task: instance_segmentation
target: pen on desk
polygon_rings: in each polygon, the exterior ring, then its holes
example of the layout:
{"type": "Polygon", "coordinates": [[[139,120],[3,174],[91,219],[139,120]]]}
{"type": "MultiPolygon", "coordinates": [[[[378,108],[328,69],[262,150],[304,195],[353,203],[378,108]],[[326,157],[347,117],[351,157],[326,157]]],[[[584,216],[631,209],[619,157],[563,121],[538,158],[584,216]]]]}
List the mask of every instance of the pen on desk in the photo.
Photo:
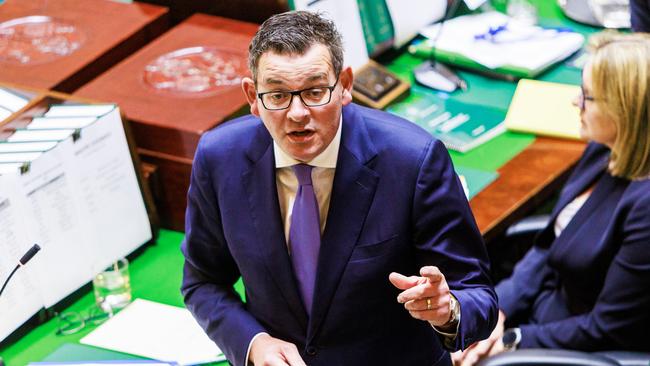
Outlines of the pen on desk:
{"type": "Polygon", "coordinates": [[[417,57],[430,59],[433,54],[433,46],[427,41],[421,41],[423,42],[416,43],[408,46],[408,52],[413,55],[417,57]]]}
{"type": "MultiPolygon", "coordinates": [[[[470,71],[490,78],[512,82],[517,80],[521,77],[525,77],[527,75],[517,75],[503,71],[492,69],[479,65],[475,67],[461,65],[461,64],[451,61],[457,68],[465,69],[470,71]]],[[[410,45],[407,50],[410,54],[419,58],[430,59],[432,52],[432,47],[427,40],[410,45]]]]}

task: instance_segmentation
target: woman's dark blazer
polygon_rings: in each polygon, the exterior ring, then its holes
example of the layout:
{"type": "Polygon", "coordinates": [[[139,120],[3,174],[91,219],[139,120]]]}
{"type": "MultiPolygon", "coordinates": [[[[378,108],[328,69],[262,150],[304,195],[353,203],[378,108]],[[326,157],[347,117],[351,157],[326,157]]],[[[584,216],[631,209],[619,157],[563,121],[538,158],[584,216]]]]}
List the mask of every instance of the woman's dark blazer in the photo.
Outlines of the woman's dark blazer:
{"type": "Polygon", "coordinates": [[[496,286],[500,307],[507,317],[507,326],[520,326],[522,333],[521,348],[560,348],[586,350],[650,350],[650,232],[650,179],[631,181],[611,176],[606,170],[610,152],[605,146],[591,142],[561,193],[550,223],[537,239],[533,247],[516,267],[513,276],[496,286]],[[594,188],[588,199],[557,239],[552,228],[559,211],[593,184],[594,188]]]}

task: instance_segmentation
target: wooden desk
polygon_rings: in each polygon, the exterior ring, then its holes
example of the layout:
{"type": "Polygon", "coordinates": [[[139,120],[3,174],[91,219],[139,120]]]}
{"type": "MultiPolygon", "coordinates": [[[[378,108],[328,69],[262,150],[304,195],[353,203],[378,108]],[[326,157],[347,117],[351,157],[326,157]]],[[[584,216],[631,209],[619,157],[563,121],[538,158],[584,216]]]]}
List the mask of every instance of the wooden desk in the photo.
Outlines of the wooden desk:
{"type": "Polygon", "coordinates": [[[202,95],[182,95],[157,91],[143,81],[143,72],[146,66],[160,56],[176,50],[189,47],[202,46],[234,50],[247,57],[248,45],[259,25],[219,17],[197,14],[172,29],[130,57],[78,90],[75,94],[89,98],[117,103],[129,119],[141,160],[158,166],[158,172],[162,182],[160,195],[156,201],[163,227],[183,231],[187,192],[192,161],[199,138],[204,132],[236,115],[248,112],[248,106],[240,84],[224,88],[216,94],[202,95]]]}
{"type": "Polygon", "coordinates": [[[555,192],[559,189],[569,175],[571,169],[579,159],[585,147],[584,142],[542,137],[538,137],[533,144],[529,146],[498,170],[499,177],[470,201],[470,205],[484,239],[488,241],[504,231],[510,225],[527,214],[540,205],[555,192]]]}
{"type": "Polygon", "coordinates": [[[73,91],[141,47],[167,29],[167,9],[159,6],[137,3],[129,4],[103,0],[57,0],[55,1],[10,1],[3,4],[0,13],[0,22],[33,15],[46,15],[73,25],[82,30],[85,39],[80,48],[68,55],[45,63],[22,65],[16,63],[0,62],[0,81],[28,86],[41,89],[52,89],[68,93],[73,91]]]}

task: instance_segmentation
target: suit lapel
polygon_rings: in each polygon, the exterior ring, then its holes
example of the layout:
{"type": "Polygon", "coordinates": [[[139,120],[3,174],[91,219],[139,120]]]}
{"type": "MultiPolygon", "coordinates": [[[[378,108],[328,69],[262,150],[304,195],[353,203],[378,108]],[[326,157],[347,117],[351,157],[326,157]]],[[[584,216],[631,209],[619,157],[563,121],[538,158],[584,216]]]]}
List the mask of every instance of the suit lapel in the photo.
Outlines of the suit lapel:
{"type": "Polygon", "coordinates": [[[313,307],[307,336],[308,342],[315,336],[326,315],[335,292],[352,251],[356,244],[373,198],[379,178],[376,173],[365,165],[369,161],[376,155],[374,148],[367,133],[363,119],[355,111],[355,105],[344,108],[342,136],[326,226],[322,237],[317,272],[313,307]]]}
{"type": "Polygon", "coordinates": [[[291,311],[306,332],[307,326],[307,315],[299,295],[287,248],[279,206],[276,183],[275,168],[275,162],[272,142],[264,128],[260,127],[259,133],[254,139],[248,154],[251,161],[251,166],[249,170],[242,174],[242,181],[246,191],[252,219],[256,230],[250,234],[250,240],[260,252],[270,275],[273,279],[288,304],[291,311]],[[258,141],[266,141],[263,143],[255,143],[258,141]]]}
{"type": "Polygon", "coordinates": [[[596,161],[587,165],[584,169],[574,172],[575,177],[570,184],[567,184],[565,191],[559,198],[552,214],[553,220],[554,220],[562,209],[595,182],[599,176],[603,174],[606,168],[608,162],[609,154],[601,154],[596,157],[596,161]]]}
{"type": "MultiPolygon", "coordinates": [[[[628,182],[626,180],[613,177],[608,174],[603,174],[597,182],[592,193],[583,206],[579,209],[566,227],[561,233],[553,247],[553,255],[570,255],[572,249],[570,245],[562,244],[570,242],[579,230],[585,225],[589,225],[590,218],[595,214],[605,212],[609,215],[613,215],[616,204],[625,190],[628,182]],[[611,207],[607,210],[599,209],[600,206],[611,207]]],[[[592,233],[599,232],[603,232],[607,230],[607,226],[597,227],[591,227],[592,233]]],[[[595,238],[602,236],[593,234],[595,238]]]]}

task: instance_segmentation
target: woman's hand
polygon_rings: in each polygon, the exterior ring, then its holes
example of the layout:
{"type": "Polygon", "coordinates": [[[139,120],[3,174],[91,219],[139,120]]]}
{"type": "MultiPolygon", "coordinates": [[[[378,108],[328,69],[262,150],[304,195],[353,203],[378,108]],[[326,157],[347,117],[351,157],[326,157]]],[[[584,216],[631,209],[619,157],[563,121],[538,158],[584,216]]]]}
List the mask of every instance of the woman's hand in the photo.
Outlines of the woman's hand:
{"type": "Polygon", "coordinates": [[[495,328],[487,339],[473,344],[465,350],[452,353],[452,359],[454,366],[470,366],[475,364],[483,358],[503,352],[504,349],[502,341],[502,337],[504,332],[504,324],[506,319],[505,314],[500,310],[497,324],[495,328]]]}

